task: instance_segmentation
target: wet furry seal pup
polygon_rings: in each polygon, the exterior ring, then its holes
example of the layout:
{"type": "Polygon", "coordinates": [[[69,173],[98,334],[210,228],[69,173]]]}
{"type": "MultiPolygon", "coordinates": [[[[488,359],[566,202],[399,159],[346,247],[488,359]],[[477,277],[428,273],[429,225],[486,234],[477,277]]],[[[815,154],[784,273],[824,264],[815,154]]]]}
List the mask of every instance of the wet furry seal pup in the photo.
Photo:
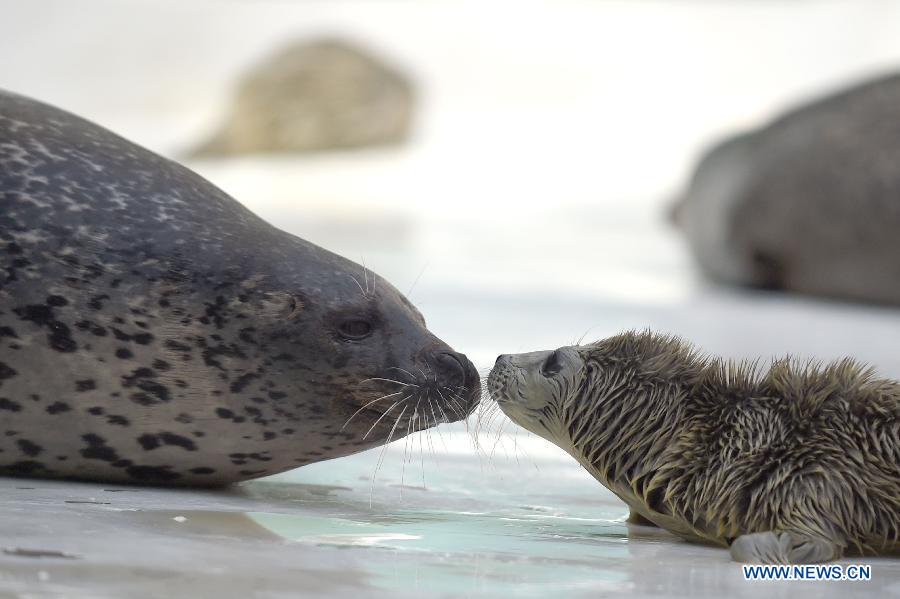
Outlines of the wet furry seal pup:
{"type": "Polygon", "coordinates": [[[271,474],[309,463],[351,454],[468,414],[476,401],[479,377],[471,362],[430,333],[419,311],[388,282],[341,257],[269,225],[198,175],[69,113],[15,94],[0,93],[0,473],[176,485],[216,485],[271,474]]]}
{"type": "Polygon", "coordinates": [[[685,538],[730,546],[733,559],[753,563],[802,563],[838,559],[845,550],[866,553],[890,552],[900,548],[900,383],[879,378],[849,359],[822,367],[802,366],[788,359],[775,361],[763,375],[751,364],[738,365],[704,357],[676,338],[647,333],[627,333],[589,345],[499,357],[486,382],[491,395],[514,422],[560,446],[642,517],[685,538]]]}
{"type": "Polygon", "coordinates": [[[866,83],[791,110],[764,127],[728,139],[710,149],[700,161],[674,214],[704,275],[719,282],[835,298],[900,305],[900,238],[895,233],[900,227],[900,210],[896,201],[900,193],[900,74],[866,83]]]}

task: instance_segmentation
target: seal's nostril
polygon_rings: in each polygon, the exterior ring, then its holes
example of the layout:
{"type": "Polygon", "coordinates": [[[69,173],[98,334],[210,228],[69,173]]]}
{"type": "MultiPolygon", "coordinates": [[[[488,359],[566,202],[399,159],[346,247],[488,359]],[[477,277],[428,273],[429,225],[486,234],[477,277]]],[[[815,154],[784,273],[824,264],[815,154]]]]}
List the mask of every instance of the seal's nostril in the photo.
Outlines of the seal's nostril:
{"type": "Polygon", "coordinates": [[[435,367],[441,374],[443,379],[449,386],[458,387],[464,387],[466,392],[464,393],[467,404],[472,405],[477,402],[480,385],[480,378],[477,371],[472,363],[465,355],[454,352],[438,352],[432,355],[432,361],[435,367]]]}
{"type": "Polygon", "coordinates": [[[460,379],[454,381],[454,384],[464,384],[465,374],[465,369],[464,362],[460,359],[458,355],[452,352],[440,352],[433,355],[433,361],[442,374],[452,379],[460,379]]]}

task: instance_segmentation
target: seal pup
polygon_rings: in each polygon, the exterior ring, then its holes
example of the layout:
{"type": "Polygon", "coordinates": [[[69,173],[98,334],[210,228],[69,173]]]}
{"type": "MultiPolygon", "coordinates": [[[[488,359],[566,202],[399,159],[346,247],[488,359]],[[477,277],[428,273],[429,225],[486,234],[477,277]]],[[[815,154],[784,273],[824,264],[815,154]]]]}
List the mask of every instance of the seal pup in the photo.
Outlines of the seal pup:
{"type": "Polygon", "coordinates": [[[271,226],[195,173],[76,116],[19,95],[0,92],[0,474],[176,485],[223,485],[365,450],[429,427],[465,417],[476,404],[480,378],[470,361],[429,332],[421,313],[387,281],[348,260],[271,226]]]}
{"type": "Polygon", "coordinates": [[[868,82],[793,109],[761,128],[731,137],[712,147],[699,161],[687,189],[673,213],[702,272],[712,280],[728,284],[794,292],[832,298],[900,305],[900,238],[895,233],[900,227],[900,209],[896,208],[900,190],[900,75],[893,75],[868,82]]]}
{"type": "Polygon", "coordinates": [[[629,332],[591,344],[499,357],[486,382],[490,394],[512,421],[561,447],[640,516],[688,540],[729,546],[734,560],[751,563],[810,563],[839,559],[846,550],[873,555],[900,549],[900,382],[876,378],[871,370],[847,359],[821,367],[785,359],[774,361],[766,373],[759,373],[755,364],[736,364],[703,356],[679,339],[650,333],[629,332]]]}

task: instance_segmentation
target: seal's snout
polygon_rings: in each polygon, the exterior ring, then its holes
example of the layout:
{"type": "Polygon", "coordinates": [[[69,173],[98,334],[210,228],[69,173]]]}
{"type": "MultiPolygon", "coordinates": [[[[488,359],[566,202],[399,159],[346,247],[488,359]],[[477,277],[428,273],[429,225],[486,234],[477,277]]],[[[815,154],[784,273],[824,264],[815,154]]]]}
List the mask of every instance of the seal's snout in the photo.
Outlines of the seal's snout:
{"type": "Polygon", "coordinates": [[[465,355],[458,353],[457,352],[438,352],[434,354],[432,360],[441,374],[443,374],[451,385],[467,387],[477,386],[479,378],[477,371],[474,366],[465,355]]]}
{"type": "Polygon", "coordinates": [[[464,390],[463,395],[467,402],[466,409],[472,408],[477,401],[480,387],[480,377],[474,365],[464,354],[450,351],[439,351],[433,353],[429,360],[445,385],[449,387],[464,390]]]}

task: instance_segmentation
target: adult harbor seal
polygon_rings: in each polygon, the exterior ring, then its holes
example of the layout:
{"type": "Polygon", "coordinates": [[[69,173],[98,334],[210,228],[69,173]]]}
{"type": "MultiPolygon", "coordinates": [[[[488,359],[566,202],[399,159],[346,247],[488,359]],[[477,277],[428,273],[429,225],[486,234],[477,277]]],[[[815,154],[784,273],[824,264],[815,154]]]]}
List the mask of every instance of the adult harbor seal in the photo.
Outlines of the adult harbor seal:
{"type": "Polygon", "coordinates": [[[734,560],[755,563],[805,563],[837,559],[846,551],[874,554],[900,549],[900,382],[880,379],[848,358],[824,367],[798,365],[789,359],[775,361],[766,373],[758,375],[755,364],[734,364],[704,357],[676,338],[647,333],[627,333],[592,344],[499,357],[487,380],[488,391],[512,421],[558,445],[642,517],[689,540],[729,546],[734,560]]]}
{"type": "Polygon", "coordinates": [[[12,93],[0,93],[0,473],[175,485],[226,484],[364,450],[436,424],[464,418],[476,404],[479,376],[470,361],[429,332],[419,311],[390,284],[352,262],[269,225],[198,175],[69,113],[12,93]]]}
{"type": "Polygon", "coordinates": [[[868,82],[790,110],[766,126],[730,138],[711,148],[698,163],[689,185],[674,214],[703,273],[717,282],[837,298],[900,305],[900,238],[894,233],[900,226],[897,198],[900,193],[900,75],[893,75],[868,82]]]}

